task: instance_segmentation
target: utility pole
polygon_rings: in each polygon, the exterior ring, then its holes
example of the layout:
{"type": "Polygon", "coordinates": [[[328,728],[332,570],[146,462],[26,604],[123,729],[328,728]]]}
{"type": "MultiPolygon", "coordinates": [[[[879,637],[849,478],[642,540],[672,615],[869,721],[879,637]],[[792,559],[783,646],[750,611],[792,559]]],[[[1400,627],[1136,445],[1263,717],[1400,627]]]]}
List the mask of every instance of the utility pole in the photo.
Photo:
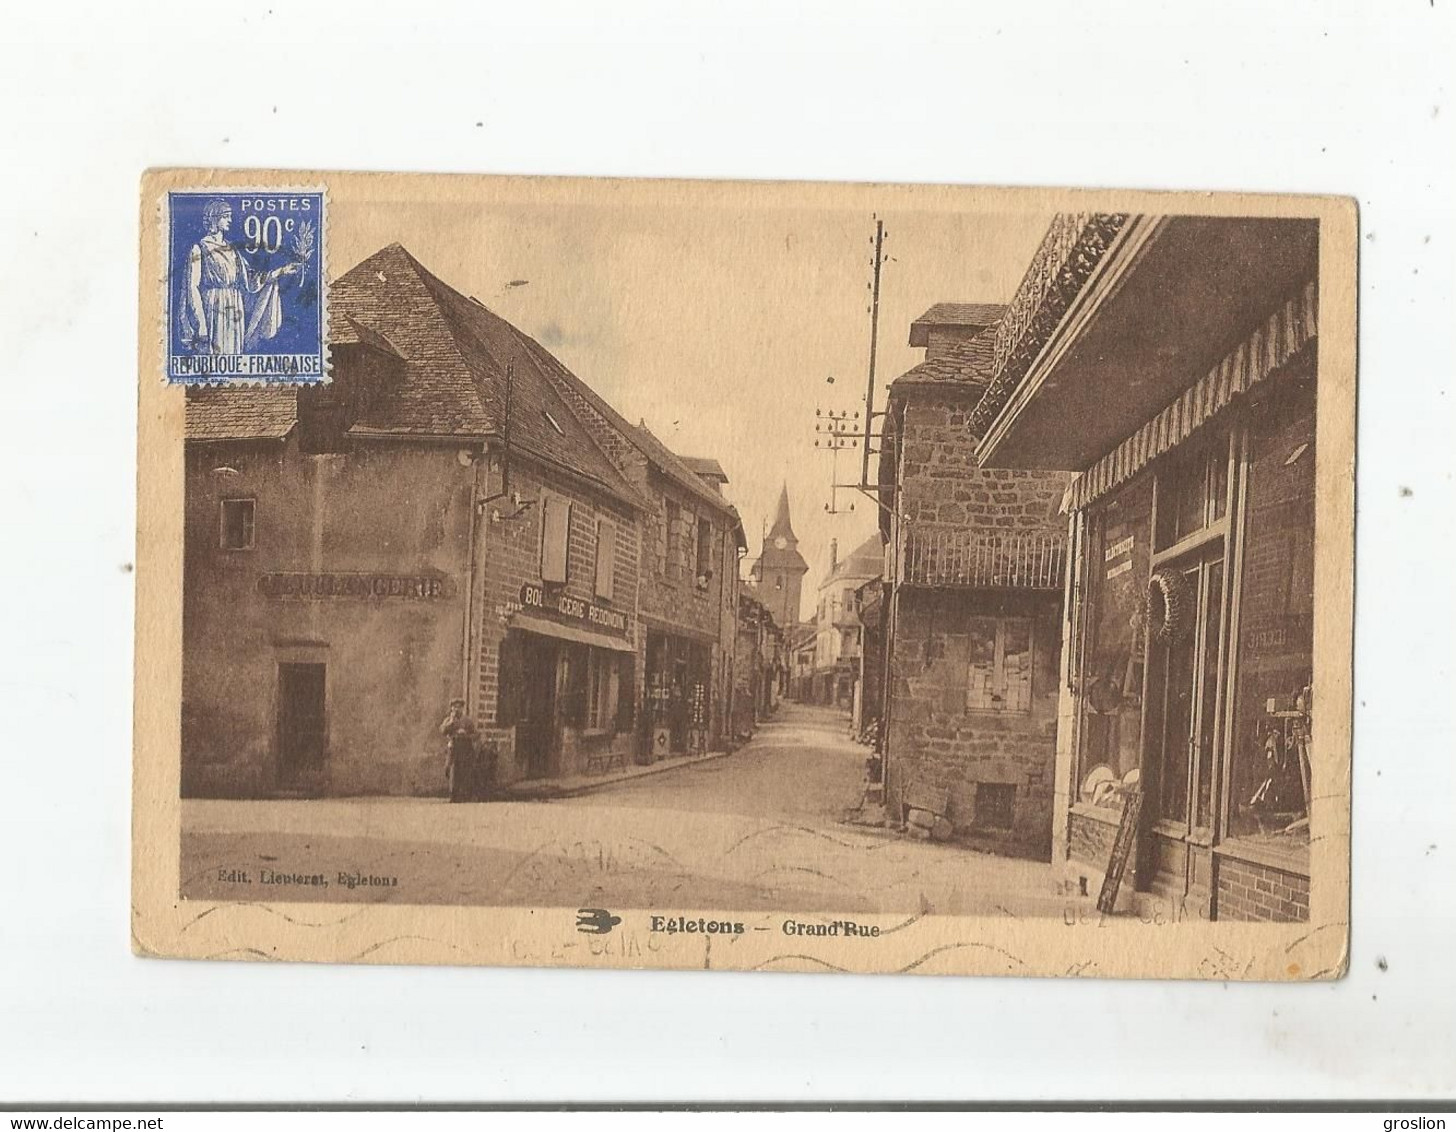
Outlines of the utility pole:
{"type": "Polygon", "coordinates": [[[875,235],[869,239],[874,248],[871,282],[866,285],[871,294],[867,312],[871,317],[870,342],[863,416],[863,431],[859,430],[861,415],[859,411],[840,411],[816,409],[816,432],[829,434],[815,440],[815,448],[828,448],[834,455],[831,477],[831,502],[824,507],[828,514],[838,514],[837,490],[843,488],[857,491],[870,497],[879,507],[888,509],[882,499],[879,485],[870,481],[870,457],[880,450],[872,443],[883,434],[876,431],[875,422],[887,414],[875,410],[875,387],[878,345],[878,329],[882,268],[887,259],[883,245],[888,237],[883,220],[875,215],[875,235]],[[856,483],[839,483],[837,452],[843,448],[861,448],[861,473],[856,483]]]}
{"type": "Polygon", "coordinates": [[[869,485],[870,438],[873,432],[875,384],[880,296],[881,269],[884,259],[883,255],[884,225],[882,219],[876,218],[876,228],[874,247],[871,311],[871,329],[867,387],[865,401],[865,443],[862,454],[862,470],[860,480],[861,485],[869,485]]]}

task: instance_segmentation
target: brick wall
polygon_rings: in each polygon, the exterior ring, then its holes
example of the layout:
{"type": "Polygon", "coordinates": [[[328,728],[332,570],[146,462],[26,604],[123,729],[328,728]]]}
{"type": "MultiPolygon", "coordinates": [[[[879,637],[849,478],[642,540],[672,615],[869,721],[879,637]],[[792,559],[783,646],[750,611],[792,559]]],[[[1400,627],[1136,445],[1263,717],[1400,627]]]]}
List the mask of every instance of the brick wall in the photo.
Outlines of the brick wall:
{"type": "MultiPolygon", "coordinates": [[[[497,773],[504,783],[520,778],[523,772],[515,756],[514,728],[496,728],[500,684],[499,653],[513,614],[519,610],[522,585],[540,582],[541,503],[527,508],[520,517],[492,521],[491,512],[511,513],[509,499],[489,505],[480,525],[481,541],[477,563],[479,644],[476,663],[476,714],[485,736],[501,745],[497,773]]],[[[545,491],[571,501],[566,595],[605,605],[595,594],[595,544],[598,518],[617,524],[613,606],[628,614],[638,655],[631,688],[623,687],[620,695],[631,695],[635,704],[641,700],[643,630],[636,620],[639,586],[640,535],[634,511],[604,494],[587,491],[576,482],[516,458],[511,467],[511,488],[525,500],[539,500],[545,491]]],[[[577,752],[570,736],[565,737],[560,772],[571,773],[577,752]]],[[[612,742],[629,758],[634,735],[622,734],[612,742]]],[[[499,490],[498,476],[492,490],[499,490]]]]}
{"type": "MultiPolygon", "coordinates": [[[[731,693],[733,641],[737,594],[737,554],[726,506],[714,506],[657,470],[632,437],[623,433],[621,419],[608,417],[591,397],[560,373],[547,369],[553,384],[610,459],[652,504],[640,518],[638,562],[634,566],[641,580],[638,613],[714,638],[711,681],[712,699],[710,731],[713,742],[725,731],[731,693]],[[712,522],[712,577],[705,588],[697,585],[697,521],[706,517],[712,522]],[[668,501],[677,505],[677,521],[668,528],[668,501]]],[[[645,658],[645,645],[639,640],[639,670],[645,658]]]]}
{"type": "Polygon", "coordinates": [[[1250,921],[1302,922],[1309,920],[1309,881],[1307,877],[1261,864],[1225,857],[1221,857],[1218,866],[1216,915],[1219,919],[1250,921]]]}

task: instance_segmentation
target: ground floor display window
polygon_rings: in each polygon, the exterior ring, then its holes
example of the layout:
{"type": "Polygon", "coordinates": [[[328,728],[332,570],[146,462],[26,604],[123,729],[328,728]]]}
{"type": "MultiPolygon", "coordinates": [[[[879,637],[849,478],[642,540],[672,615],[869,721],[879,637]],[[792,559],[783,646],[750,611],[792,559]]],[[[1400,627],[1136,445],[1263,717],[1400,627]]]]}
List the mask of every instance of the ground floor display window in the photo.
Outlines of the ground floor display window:
{"type": "Polygon", "coordinates": [[[1247,515],[1239,612],[1239,639],[1227,837],[1272,850],[1307,855],[1311,744],[1309,720],[1313,666],[1315,455],[1315,400],[1313,376],[1270,388],[1266,399],[1251,416],[1247,439],[1247,515]]]}
{"type": "Polygon", "coordinates": [[[707,643],[674,634],[653,632],[647,638],[645,702],[653,758],[686,753],[691,750],[706,750],[713,705],[710,693],[711,675],[711,648],[707,643]]]}
{"type": "Polygon", "coordinates": [[[1076,801],[1112,807],[1121,805],[1122,790],[1137,785],[1140,775],[1143,675],[1145,659],[1144,610],[1150,553],[1152,486],[1150,476],[1126,486],[1087,515],[1080,575],[1083,648],[1080,653],[1080,672],[1074,677],[1081,705],[1079,766],[1076,781],[1076,801]]]}
{"type": "Polygon", "coordinates": [[[1315,402],[1312,366],[1294,366],[1216,428],[1201,429],[1129,482],[1090,504],[1081,515],[1074,618],[1077,636],[1072,677],[1079,708],[1073,803],[1117,810],[1133,788],[1142,790],[1145,838],[1140,859],[1155,876],[1138,882],[1188,892],[1207,889],[1211,851],[1254,853],[1296,873],[1307,869],[1313,619],[1315,402]]]}
{"type": "Polygon", "coordinates": [[[529,778],[548,777],[572,769],[560,765],[567,732],[599,736],[628,731],[632,726],[633,655],[528,631],[510,630],[500,645],[500,680],[496,722],[502,727],[514,727],[516,757],[521,773],[529,778]]]}

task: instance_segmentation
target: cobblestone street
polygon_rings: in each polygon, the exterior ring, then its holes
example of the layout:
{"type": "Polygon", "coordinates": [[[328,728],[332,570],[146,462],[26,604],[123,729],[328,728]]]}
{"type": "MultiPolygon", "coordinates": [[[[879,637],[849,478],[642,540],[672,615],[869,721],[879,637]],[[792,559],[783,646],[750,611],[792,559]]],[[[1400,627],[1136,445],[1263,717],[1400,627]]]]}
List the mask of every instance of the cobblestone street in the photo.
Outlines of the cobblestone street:
{"type": "Polygon", "coordinates": [[[616,784],[567,799],[458,805],[423,799],[354,799],[298,801],[186,801],[183,805],[182,891],[187,898],[272,901],[362,900],[409,904],[554,905],[752,911],[917,912],[1061,916],[1068,901],[1052,893],[1052,870],[1047,864],[997,857],[960,847],[910,841],[887,831],[846,824],[843,819],[858,803],[867,748],[849,741],[844,714],[787,704],[753,741],[731,755],[616,784]],[[340,875],[361,878],[352,890],[340,875]]]}

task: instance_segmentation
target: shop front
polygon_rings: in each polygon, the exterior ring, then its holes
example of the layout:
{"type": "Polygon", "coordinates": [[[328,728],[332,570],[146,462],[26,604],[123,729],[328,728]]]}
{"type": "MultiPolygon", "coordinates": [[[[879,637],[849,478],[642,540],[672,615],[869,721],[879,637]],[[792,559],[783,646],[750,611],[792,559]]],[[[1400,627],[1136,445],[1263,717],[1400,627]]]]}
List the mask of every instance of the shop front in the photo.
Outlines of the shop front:
{"type": "Polygon", "coordinates": [[[1126,798],[1140,791],[1143,829],[1135,869],[1138,886],[1199,917],[1301,919],[1308,915],[1311,682],[1313,674],[1314,385],[1310,354],[1304,354],[1209,435],[1191,438],[1130,481],[1078,511],[1079,653],[1071,680],[1078,712],[1069,822],[1071,856],[1093,867],[1105,862],[1126,798]]]}
{"type": "MultiPolygon", "coordinates": [[[[1322,755],[1313,728],[1318,225],[1311,221],[1165,217],[1075,218],[1062,249],[1074,249],[1077,227],[1101,228],[1100,251],[1070,256],[1092,272],[1060,299],[1068,314],[1039,340],[1006,343],[1002,356],[1040,358],[989,396],[992,420],[977,459],[1080,472],[1065,497],[1072,546],[1063,632],[1067,642],[1058,730],[1054,856],[1067,862],[1069,884],[1097,893],[1123,822],[1133,824],[1134,839],[1119,907],[1159,908],[1170,918],[1300,921],[1309,919],[1311,785],[1322,755]]],[[[1054,263],[1039,274],[1044,304],[1059,277],[1054,263]]],[[[1036,316],[1019,319],[1013,302],[1011,327],[1032,328],[1036,316]]]]}
{"type": "Polygon", "coordinates": [[[635,654],[626,614],[574,598],[552,594],[530,583],[522,588],[521,610],[513,614],[500,647],[500,696],[497,716],[501,727],[513,727],[516,770],[527,780],[598,772],[624,764],[631,758],[635,654]]]}
{"type": "Polygon", "coordinates": [[[709,641],[678,633],[648,629],[646,640],[644,711],[648,761],[706,751],[712,722],[712,645],[709,641]]]}

